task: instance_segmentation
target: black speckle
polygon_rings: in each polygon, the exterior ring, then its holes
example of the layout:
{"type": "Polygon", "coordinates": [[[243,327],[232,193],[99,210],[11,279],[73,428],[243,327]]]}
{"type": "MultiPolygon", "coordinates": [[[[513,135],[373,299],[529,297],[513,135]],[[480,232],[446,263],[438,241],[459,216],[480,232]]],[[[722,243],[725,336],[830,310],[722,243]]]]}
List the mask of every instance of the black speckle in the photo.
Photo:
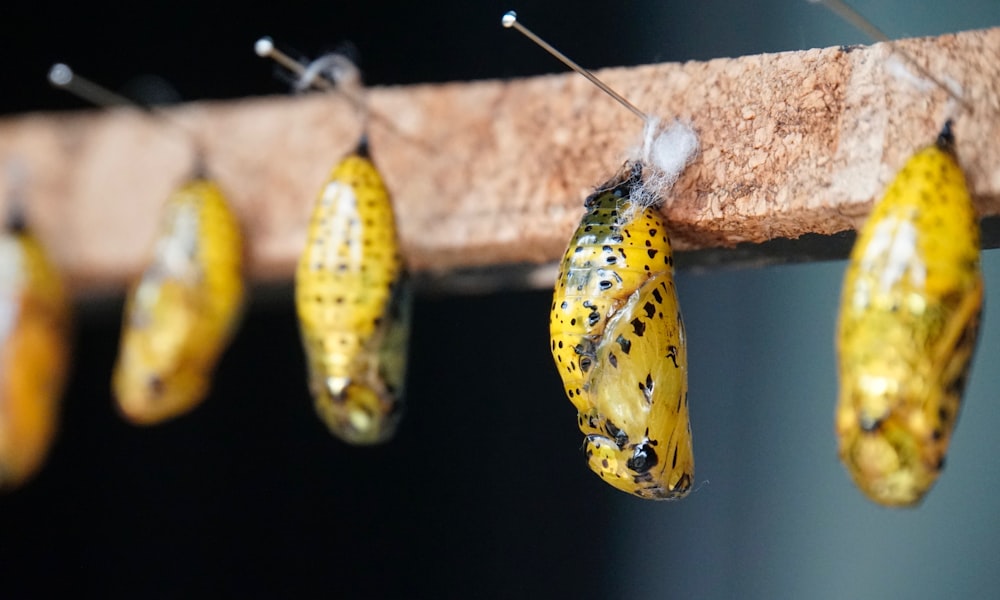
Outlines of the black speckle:
{"type": "Polygon", "coordinates": [[[655,307],[651,302],[646,302],[643,307],[643,309],[646,313],[647,318],[652,318],[656,311],[655,307]]]}
{"type": "Polygon", "coordinates": [[[660,289],[654,289],[652,293],[655,301],[658,303],[662,303],[663,299],[663,298],[659,290],[660,289]]]}
{"type": "Polygon", "coordinates": [[[607,420],[605,423],[605,431],[615,439],[615,444],[621,449],[629,443],[629,439],[626,433],[619,428],[611,421],[607,420]]]}
{"type": "Polygon", "coordinates": [[[162,378],[156,375],[152,375],[148,381],[149,391],[154,398],[157,398],[163,394],[165,390],[165,384],[162,378]]]}
{"type": "Polygon", "coordinates": [[[650,249],[646,251],[650,259],[654,258],[658,252],[658,250],[654,249],[650,249]]]}
{"type": "Polygon", "coordinates": [[[653,383],[650,375],[648,374],[645,382],[639,382],[638,386],[641,392],[642,392],[647,403],[652,404],[653,383]]]}
{"type": "Polygon", "coordinates": [[[635,335],[639,337],[643,337],[646,326],[644,321],[637,317],[630,322],[633,327],[635,335]]]}
{"type": "Polygon", "coordinates": [[[627,355],[630,354],[631,342],[623,336],[619,335],[615,340],[620,346],[622,351],[627,355]]]}
{"type": "Polygon", "coordinates": [[[609,363],[610,363],[612,367],[617,368],[618,366],[618,361],[616,356],[614,353],[610,353],[609,356],[609,363]]]}
{"type": "MultiPolygon", "coordinates": [[[[602,280],[599,282],[599,286],[601,290],[606,290],[610,289],[613,285],[611,281],[607,280],[602,280]]],[[[614,256],[609,258],[614,259],[614,256]]]]}
{"type": "Polygon", "coordinates": [[[667,349],[667,353],[665,358],[670,358],[676,368],[679,368],[679,365],[677,361],[677,352],[678,350],[676,346],[670,345],[667,349]]]}

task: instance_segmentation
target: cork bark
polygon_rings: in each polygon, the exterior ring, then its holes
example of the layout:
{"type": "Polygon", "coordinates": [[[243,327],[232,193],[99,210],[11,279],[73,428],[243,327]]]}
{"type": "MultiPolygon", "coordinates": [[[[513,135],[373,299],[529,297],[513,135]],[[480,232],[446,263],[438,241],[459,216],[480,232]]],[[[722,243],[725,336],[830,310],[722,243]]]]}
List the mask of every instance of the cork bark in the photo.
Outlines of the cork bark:
{"type": "MultiPolygon", "coordinates": [[[[932,141],[946,118],[955,117],[958,151],[981,215],[1000,215],[1000,27],[864,47],[840,47],[697,62],[661,64],[602,70],[597,75],[651,115],[688,120],[700,136],[701,151],[662,205],[677,250],[716,248],[812,234],[832,234],[856,227],[909,154],[932,141]],[[928,70],[958,88],[974,112],[962,111],[946,93],[921,80],[892,50],[903,49],[928,70]]],[[[19,115],[0,120],[0,160],[13,158],[28,168],[24,192],[29,220],[78,290],[116,289],[142,267],[163,201],[192,171],[198,148],[243,221],[248,241],[251,275],[258,281],[289,280],[303,243],[311,206],[331,167],[357,143],[362,124],[354,106],[334,93],[185,104],[168,110],[163,120],[129,109],[19,115]]],[[[643,123],[576,74],[371,89],[371,152],[394,196],[404,254],[410,269],[430,275],[558,260],[581,214],[583,197],[619,169],[630,147],[638,143],[643,123]]]]}

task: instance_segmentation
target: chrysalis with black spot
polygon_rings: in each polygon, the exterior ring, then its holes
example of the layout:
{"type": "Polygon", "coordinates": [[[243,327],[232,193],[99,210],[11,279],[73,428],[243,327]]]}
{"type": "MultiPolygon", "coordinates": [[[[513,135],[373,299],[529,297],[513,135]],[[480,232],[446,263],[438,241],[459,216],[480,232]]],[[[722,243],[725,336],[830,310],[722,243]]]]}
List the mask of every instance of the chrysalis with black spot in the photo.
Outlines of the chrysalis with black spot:
{"type": "Polygon", "coordinates": [[[0,489],[11,489],[23,484],[40,469],[56,434],[60,401],[67,375],[70,350],[70,311],[69,300],[60,276],[48,259],[40,243],[27,229],[17,207],[10,215],[0,239],[0,489]]]}
{"type": "Polygon", "coordinates": [[[244,290],[242,231],[219,187],[212,181],[196,177],[172,194],[165,205],[150,262],[127,295],[119,353],[113,376],[113,388],[119,410],[132,423],[143,425],[156,424],[189,412],[205,398],[209,391],[212,372],[235,331],[242,310],[244,290]]]}
{"type": "Polygon", "coordinates": [[[646,499],[674,499],[685,496],[690,489],[695,471],[687,399],[687,361],[685,335],[673,278],[673,257],[665,222],[654,207],[644,207],[627,220],[622,217],[635,186],[643,186],[640,163],[626,165],[622,172],[585,200],[586,211],[562,261],[553,299],[550,320],[551,350],[567,394],[578,411],[578,424],[585,437],[584,448],[590,468],[613,487],[646,499]]]}
{"type": "Polygon", "coordinates": [[[319,195],[309,225],[307,243],[296,270],[295,296],[301,335],[308,365],[310,388],[318,414],[334,435],[351,444],[374,444],[392,437],[401,415],[411,303],[398,246],[395,219],[389,194],[363,140],[356,151],[337,164],[319,195]]]}
{"type": "Polygon", "coordinates": [[[949,122],[934,144],[919,151],[902,168],[859,232],[845,277],[837,333],[840,391],[835,418],[840,457],[857,486],[873,501],[888,506],[912,506],[920,501],[939,477],[957,418],[963,391],[975,349],[984,291],[980,263],[979,224],[962,171],[957,161],[949,122]]]}

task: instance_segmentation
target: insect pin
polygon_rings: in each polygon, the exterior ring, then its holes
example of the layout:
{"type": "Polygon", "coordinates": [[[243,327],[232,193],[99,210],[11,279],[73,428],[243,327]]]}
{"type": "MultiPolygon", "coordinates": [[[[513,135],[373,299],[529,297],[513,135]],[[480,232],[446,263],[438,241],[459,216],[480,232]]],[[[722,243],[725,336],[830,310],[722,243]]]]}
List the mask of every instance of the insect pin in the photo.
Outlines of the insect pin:
{"type": "MultiPolygon", "coordinates": [[[[131,285],[126,298],[119,352],[112,376],[112,387],[119,411],[130,422],[140,425],[152,425],[172,419],[190,411],[202,402],[209,392],[213,370],[236,330],[242,311],[244,297],[243,242],[240,225],[218,185],[206,176],[199,165],[194,176],[169,196],[164,207],[149,261],[138,280],[131,285]]],[[[53,84],[103,104],[131,103],[76,75],[66,65],[55,65],[49,74],[53,84]]]]}
{"type": "Polygon", "coordinates": [[[20,486],[40,469],[56,434],[60,402],[67,376],[70,348],[70,305],[60,275],[50,262],[39,241],[27,228],[21,203],[12,193],[6,211],[6,221],[0,234],[0,367],[0,489],[7,490],[20,486]]]}
{"type": "MultiPolygon", "coordinates": [[[[858,488],[872,501],[890,507],[913,506],[920,502],[939,477],[957,418],[977,339],[984,292],[980,263],[980,232],[977,214],[956,154],[952,123],[949,119],[934,143],[917,151],[902,167],[859,231],[844,279],[836,337],[840,389],[834,422],[840,458],[858,488]]],[[[842,1],[827,0],[823,2],[879,40],[889,39],[842,1]]],[[[962,106],[968,105],[947,87],[938,84],[962,106]]],[[[907,55],[907,60],[919,68],[919,64],[907,55]]],[[[920,72],[937,83],[922,67],[920,72]]]]}
{"type": "MultiPolygon", "coordinates": [[[[393,436],[402,414],[411,308],[411,298],[400,253],[393,209],[389,193],[369,154],[367,138],[363,135],[356,149],[335,166],[321,189],[309,223],[306,244],[295,273],[295,297],[302,341],[308,367],[309,385],[317,413],[335,436],[348,443],[362,445],[384,442],[393,436]]],[[[343,91],[367,113],[367,106],[353,86],[340,87],[343,82],[360,84],[359,72],[345,56],[334,54],[321,57],[307,67],[278,51],[268,37],[257,41],[257,54],[271,57],[300,77],[300,87],[309,86],[343,91]]]]}
{"type": "Polygon", "coordinates": [[[697,151],[697,136],[680,122],[660,132],[658,120],[646,115],[590,73],[560,53],[518,22],[513,10],[504,15],[502,23],[523,33],[627,107],[645,122],[645,142],[642,157],[628,161],[618,173],[584,200],[586,211],[562,258],[550,313],[551,351],[568,397],[578,411],[578,426],[585,436],[584,449],[590,468],[616,489],[647,499],[676,499],[688,494],[694,477],[694,462],[687,395],[687,358],[685,332],[673,279],[673,257],[665,221],[657,210],[667,190],[697,151]]]}

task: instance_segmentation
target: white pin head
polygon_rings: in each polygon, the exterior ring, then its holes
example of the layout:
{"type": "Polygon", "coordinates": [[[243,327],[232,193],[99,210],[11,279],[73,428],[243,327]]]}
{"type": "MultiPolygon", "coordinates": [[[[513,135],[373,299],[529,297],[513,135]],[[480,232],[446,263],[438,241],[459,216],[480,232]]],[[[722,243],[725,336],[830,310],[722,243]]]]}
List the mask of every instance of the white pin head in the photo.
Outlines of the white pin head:
{"type": "Polygon", "coordinates": [[[56,63],[49,69],[48,78],[51,84],[57,87],[63,87],[69,84],[73,78],[73,71],[69,66],[63,63],[56,63]]]}
{"type": "Polygon", "coordinates": [[[273,40],[269,37],[265,36],[257,40],[254,47],[257,55],[261,57],[269,57],[274,49],[274,45],[273,40]]]}

